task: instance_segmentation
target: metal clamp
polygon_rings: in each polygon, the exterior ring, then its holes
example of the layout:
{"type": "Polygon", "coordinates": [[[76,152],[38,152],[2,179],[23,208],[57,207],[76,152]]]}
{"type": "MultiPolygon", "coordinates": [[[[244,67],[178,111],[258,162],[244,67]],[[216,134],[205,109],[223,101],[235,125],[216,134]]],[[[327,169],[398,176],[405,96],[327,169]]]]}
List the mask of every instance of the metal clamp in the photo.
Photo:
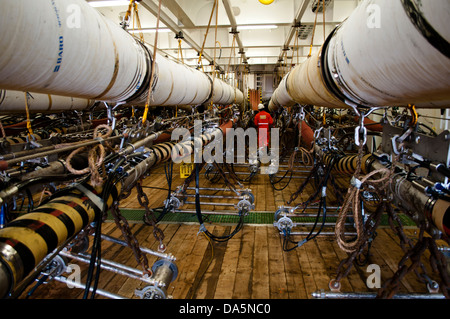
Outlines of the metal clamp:
{"type": "Polygon", "coordinates": [[[314,138],[317,139],[319,138],[320,134],[321,130],[322,132],[323,127],[320,128],[316,130],[315,130],[314,134],[314,138]]]}
{"type": "Polygon", "coordinates": [[[181,201],[175,196],[177,195],[172,194],[169,199],[164,200],[164,204],[166,208],[170,208],[171,211],[174,212],[174,210],[180,208],[178,207],[182,206],[181,201]]]}
{"type": "Polygon", "coordinates": [[[350,184],[358,189],[361,189],[362,183],[359,179],[355,178],[355,176],[353,176],[350,182],[350,184]]]}
{"type": "Polygon", "coordinates": [[[256,207],[252,204],[247,199],[243,199],[239,201],[235,207],[240,210],[243,211],[244,211],[244,215],[247,215],[249,211],[255,208],[256,207]]]}
{"type": "Polygon", "coordinates": [[[83,193],[97,206],[100,211],[103,211],[105,203],[103,201],[99,196],[91,192],[91,191],[81,184],[75,184],[74,187],[79,190],[83,193]]]}
{"type": "Polygon", "coordinates": [[[303,107],[301,107],[300,110],[298,117],[300,121],[303,121],[304,120],[306,115],[303,107]]]}
{"type": "Polygon", "coordinates": [[[292,219],[286,216],[282,216],[278,221],[273,223],[274,226],[276,227],[281,231],[286,230],[290,231],[294,226],[292,219]]]}
{"type": "Polygon", "coordinates": [[[394,135],[396,136],[392,137],[391,141],[393,152],[397,155],[401,154],[400,153],[397,148],[397,138],[399,138],[399,135],[394,135]]]}

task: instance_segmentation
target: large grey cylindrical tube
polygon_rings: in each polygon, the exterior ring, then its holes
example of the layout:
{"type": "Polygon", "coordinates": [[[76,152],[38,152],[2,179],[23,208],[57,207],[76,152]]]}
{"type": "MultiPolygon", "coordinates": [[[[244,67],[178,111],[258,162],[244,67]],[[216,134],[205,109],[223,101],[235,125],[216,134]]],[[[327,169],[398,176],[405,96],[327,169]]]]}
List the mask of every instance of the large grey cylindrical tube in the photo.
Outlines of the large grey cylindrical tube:
{"type": "Polygon", "coordinates": [[[213,89],[214,87],[212,98],[213,103],[226,105],[235,103],[238,104],[243,104],[243,96],[242,92],[238,89],[228,84],[219,78],[215,78],[210,80],[214,82],[213,89]]]}
{"type": "MultiPolygon", "coordinates": [[[[209,99],[212,86],[211,82],[207,75],[203,73],[185,65],[169,59],[158,53],[155,60],[155,79],[154,86],[149,103],[149,105],[171,106],[174,105],[196,105],[204,103],[209,99]]],[[[148,93],[148,88],[134,100],[129,102],[132,104],[142,106],[146,104],[148,93]]]]}
{"type": "Polygon", "coordinates": [[[293,105],[295,103],[292,97],[288,93],[286,80],[290,73],[287,73],[282,79],[279,85],[275,90],[269,102],[269,103],[268,107],[270,111],[275,111],[281,107],[286,106],[288,107],[293,105]]]}
{"type": "Polygon", "coordinates": [[[38,93],[30,92],[24,92],[8,90],[0,90],[0,114],[21,113],[25,113],[26,110],[25,103],[28,103],[29,112],[51,112],[56,111],[83,110],[88,108],[93,105],[96,101],[87,99],[38,93]],[[25,93],[28,99],[25,102],[25,93]]]}
{"type": "Polygon", "coordinates": [[[0,36],[0,46],[2,50],[0,57],[0,87],[4,89],[44,93],[108,101],[124,101],[132,97],[143,83],[150,66],[148,52],[140,43],[117,25],[108,20],[84,1],[76,0],[61,0],[45,1],[41,0],[25,1],[6,0],[1,2],[0,23],[2,32],[0,36]]]}
{"type": "MultiPolygon", "coordinates": [[[[51,1],[37,0],[5,0],[0,3],[0,46],[2,50],[0,57],[0,88],[5,89],[75,97],[100,101],[138,105],[145,105],[149,88],[153,55],[150,50],[118,25],[108,20],[83,0],[55,0],[51,1]]],[[[152,95],[149,104],[154,106],[197,105],[210,101],[213,94],[211,79],[204,73],[157,54],[155,61],[155,69],[152,95]]],[[[232,103],[243,93],[226,84],[236,94],[225,101],[232,103]]],[[[223,100],[212,98],[213,103],[224,104],[223,100]]]]}
{"type": "MultiPolygon", "coordinates": [[[[349,106],[404,106],[415,103],[416,107],[441,108],[450,108],[450,42],[450,30],[447,25],[450,18],[450,3],[446,0],[427,1],[407,0],[363,0],[355,10],[328,38],[320,50],[303,63],[295,67],[286,78],[286,91],[293,101],[302,104],[309,104],[334,108],[345,108],[349,106]]],[[[270,103],[275,107],[277,104],[275,100],[270,103]]]]}
{"type": "Polygon", "coordinates": [[[326,58],[333,85],[338,88],[344,97],[355,104],[373,106],[398,106],[412,104],[423,107],[450,107],[450,55],[449,51],[450,30],[447,25],[450,18],[450,2],[446,0],[420,1],[414,0],[373,0],[362,2],[344,23],[336,31],[327,48],[326,58]]]}

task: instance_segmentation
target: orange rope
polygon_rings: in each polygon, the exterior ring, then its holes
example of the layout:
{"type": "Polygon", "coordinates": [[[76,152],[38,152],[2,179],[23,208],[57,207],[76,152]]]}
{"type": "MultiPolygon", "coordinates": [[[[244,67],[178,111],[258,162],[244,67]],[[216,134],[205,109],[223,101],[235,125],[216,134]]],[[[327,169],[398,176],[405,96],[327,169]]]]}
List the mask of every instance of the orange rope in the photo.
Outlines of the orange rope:
{"type": "Polygon", "coordinates": [[[199,53],[199,57],[198,64],[201,65],[203,72],[203,64],[201,63],[202,59],[202,57],[206,41],[206,40],[209,30],[212,19],[215,9],[217,2],[218,1],[214,1],[213,7],[211,13],[208,24],[206,32],[204,36],[204,40],[203,41],[201,50],[199,53]]]}

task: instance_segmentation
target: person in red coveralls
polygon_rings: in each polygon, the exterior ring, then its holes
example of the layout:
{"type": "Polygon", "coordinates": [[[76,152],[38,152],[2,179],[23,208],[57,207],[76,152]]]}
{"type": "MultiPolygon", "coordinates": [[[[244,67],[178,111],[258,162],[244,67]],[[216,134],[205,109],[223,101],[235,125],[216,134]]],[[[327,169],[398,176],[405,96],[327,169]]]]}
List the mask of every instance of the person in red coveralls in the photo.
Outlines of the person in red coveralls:
{"type": "Polygon", "coordinates": [[[255,125],[258,129],[258,148],[264,147],[268,148],[269,144],[269,126],[273,124],[273,119],[269,113],[264,110],[264,105],[259,103],[258,108],[259,112],[256,115],[254,119],[254,123],[255,125]]]}

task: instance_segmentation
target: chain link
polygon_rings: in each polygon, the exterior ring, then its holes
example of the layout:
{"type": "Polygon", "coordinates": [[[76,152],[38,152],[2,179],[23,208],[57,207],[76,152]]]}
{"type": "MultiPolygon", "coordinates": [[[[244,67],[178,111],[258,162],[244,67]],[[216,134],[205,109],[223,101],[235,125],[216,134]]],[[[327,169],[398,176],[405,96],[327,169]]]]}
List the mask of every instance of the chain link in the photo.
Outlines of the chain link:
{"type": "Polygon", "coordinates": [[[144,218],[144,222],[149,225],[153,226],[153,234],[156,240],[160,242],[158,249],[160,251],[165,251],[165,246],[163,243],[164,238],[164,234],[162,230],[156,225],[157,220],[153,210],[149,208],[149,201],[147,196],[143,190],[141,184],[137,182],[136,186],[137,194],[137,199],[139,203],[145,210],[144,218]]]}
{"type": "Polygon", "coordinates": [[[111,212],[114,218],[116,224],[120,229],[125,240],[128,245],[132,250],[137,263],[141,265],[143,269],[144,275],[146,274],[151,275],[151,271],[148,265],[148,261],[146,255],[142,253],[138,241],[134,235],[131,231],[130,227],[126,218],[124,218],[120,211],[119,204],[116,200],[111,207],[111,212]]]}
{"type": "Polygon", "coordinates": [[[421,225],[417,243],[414,246],[412,242],[405,234],[401,223],[397,215],[393,210],[389,208],[389,223],[391,227],[400,239],[400,245],[405,254],[399,263],[397,271],[392,278],[388,280],[379,292],[377,297],[384,298],[390,298],[395,294],[399,287],[400,281],[409,273],[414,271],[419,280],[424,283],[430,283],[430,279],[424,265],[420,260],[427,248],[430,252],[430,264],[433,271],[438,272],[441,278],[440,288],[445,297],[449,300],[449,294],[448,290],[450,286],[450,280],[446,269],[447,263],[444,256],[438,249],[434,238],[423,236],[425,231],[425,225],[421,225]],[[409,266],[406,265],[407,260],[411,260],[412,264],[409,266]],[[418,269],[419,266],[422,270],[422,274],[419,274],[418,269]],[[393,224],[395,220],[397,226],[393,224]]]}

